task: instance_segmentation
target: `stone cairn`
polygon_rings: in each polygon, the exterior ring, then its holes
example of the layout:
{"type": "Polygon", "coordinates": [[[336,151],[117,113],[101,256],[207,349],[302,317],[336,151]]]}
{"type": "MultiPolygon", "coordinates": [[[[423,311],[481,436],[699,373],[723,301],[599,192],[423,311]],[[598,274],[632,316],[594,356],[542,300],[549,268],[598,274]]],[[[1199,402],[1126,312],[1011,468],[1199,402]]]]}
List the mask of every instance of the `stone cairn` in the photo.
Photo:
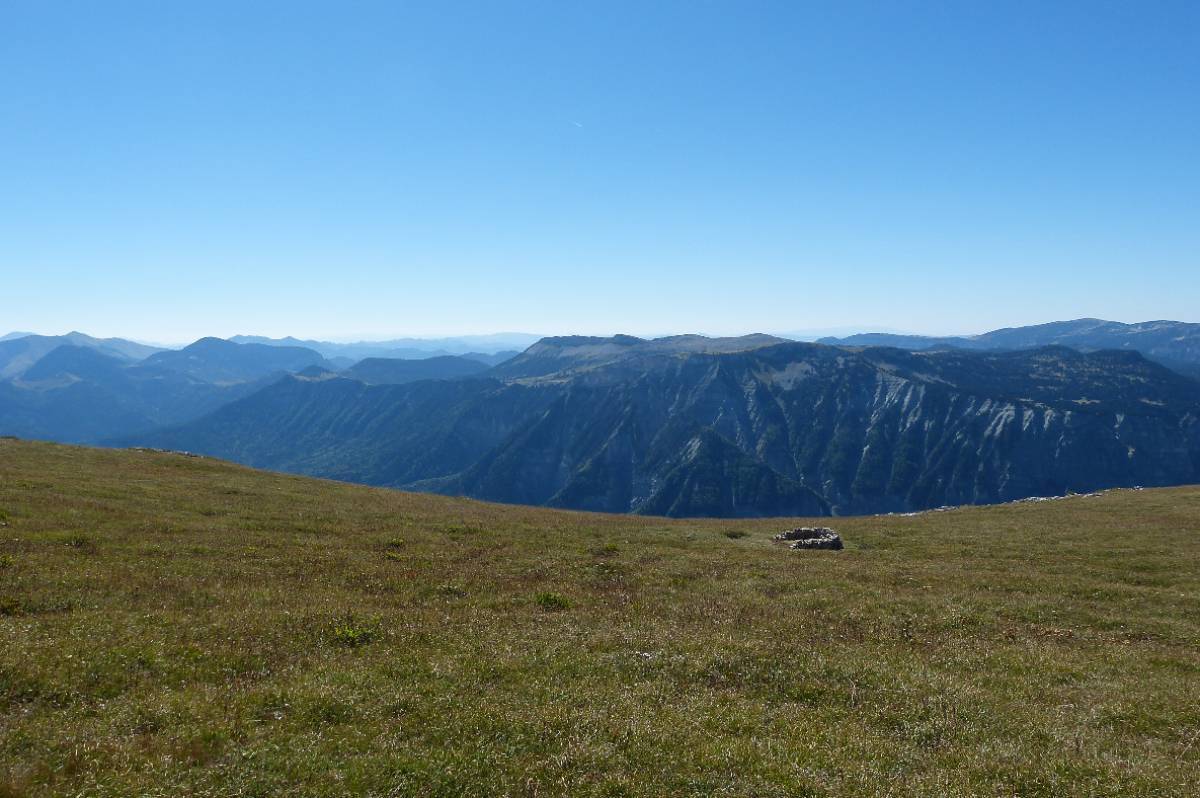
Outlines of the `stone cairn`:
{"type": "Polygon", "coordinates": [[[788,542],[791,549],[817,549],[840,550],[844,548],[842,540],[838,534],[828,527],[799,527],[776,534],[773,539],[778,542],[788,542]]]}

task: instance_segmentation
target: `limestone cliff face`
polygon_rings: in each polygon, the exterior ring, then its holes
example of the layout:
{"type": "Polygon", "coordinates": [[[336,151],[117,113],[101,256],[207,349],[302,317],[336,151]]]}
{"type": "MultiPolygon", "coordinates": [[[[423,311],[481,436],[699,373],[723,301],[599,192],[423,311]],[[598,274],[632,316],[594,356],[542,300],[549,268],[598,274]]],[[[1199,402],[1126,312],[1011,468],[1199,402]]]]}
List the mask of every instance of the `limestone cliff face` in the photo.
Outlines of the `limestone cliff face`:
{"type": "Polygon", "coordinates": [[[1200,482],[1200,385],[1130,352],[1081,353],[1058,347],[1013,353],[960,352],[921,353],[789,343],[759,335],[748,339],[547,339],[480,380],[371,387],[353,381],[289,379],[197,422],[139,442],[217,454],[261,466],[493,500],[596,510],[689,516],[800,515],[909,511],[949,504],[992,502],[1108,487],[1200,482]]]}

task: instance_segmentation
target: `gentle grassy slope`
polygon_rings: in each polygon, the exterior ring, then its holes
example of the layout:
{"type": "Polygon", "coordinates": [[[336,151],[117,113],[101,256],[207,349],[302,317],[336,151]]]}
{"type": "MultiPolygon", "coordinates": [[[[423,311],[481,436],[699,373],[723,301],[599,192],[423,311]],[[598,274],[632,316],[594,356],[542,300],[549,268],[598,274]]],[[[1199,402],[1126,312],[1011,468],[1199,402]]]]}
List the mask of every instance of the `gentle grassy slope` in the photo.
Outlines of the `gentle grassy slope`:
{"type": "Polygon", "coordinates": [[[168,454],[95,450],[0,440],[0,643],[0,795],[414,795],[418,796],[689,795],[759,796],[854,795],[1186,796],[1200,783],[1200,488],[1179,488],[903,517],[836,519],[846,552],[791,552],[768,541],[791,521],[667,521],[498,506],[261,473],[220,462],[168,454]]]}

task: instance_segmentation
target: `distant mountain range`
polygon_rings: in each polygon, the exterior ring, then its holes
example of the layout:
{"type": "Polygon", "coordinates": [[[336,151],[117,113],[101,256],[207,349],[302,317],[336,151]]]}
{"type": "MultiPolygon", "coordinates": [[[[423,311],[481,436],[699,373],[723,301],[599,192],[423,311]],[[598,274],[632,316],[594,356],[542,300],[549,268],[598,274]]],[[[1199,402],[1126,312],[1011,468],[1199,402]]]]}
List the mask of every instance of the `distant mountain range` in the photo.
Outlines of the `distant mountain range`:
{"type": "Polygon", "coordinates": [[[1082,353],[1062,346],[1012,352],[910,352],[889,348],[850,349],[757,336],[729,340],[686,336],[648,341],[619,336],[547,338],[480,378],[373,386],[354,379],[287,378],[191,423],[126,442],[192,450],[267,468],[493,500],[583,509],[688,516],[792,515],[907,511],[949,504],[989,502],[1122,485],[1200,482],[1200,384],[1131,352],[1082,353]]]}
{"type": "Polygon", "coordinates": [[[7,334],[0,336],[0,342],[18,338],[27,337],[35,334],[31,332],[12,332],[7,334]]]}
{"type": "Polygon", "coordinates": [[[1059,345],[1086,352],[1110,349],[1136,351],[1150,359],[1177,370],[1193,375],[1200,375],[1200,324],[1171,321],[1155,321],[1131,324],[1092,319],[1081,319],[1032,326],[1000,329],[974,336],[933,337],[879,333],[858,334],[840,338],[821,338],[820,343],[845,346],[886,346],[912,350],[951,348],[982,350],[1014,350],[1059,345]]]}
{"type": "Polygon", "coordinates": [[[328,358],[348,358],[355,361],[367,358],[416,359],[451,355],[468,357],[492,365],[510,358],[539,340],[540,336],[521,333],[497,333],[499,334],[463,336],[452,338],[403,338],[390,340],[341,343],[313,340],[302,340],[291,337],[276,339],[258,336],[238,335],[228,339],[236,343],[250,343],[274,346],[296,346],[311,349],[328,358]]]}
{"type": "Polygon", "coordinates": [[[187,375],[201,381],[219,384],[239,383],[260,378],[276,372],[296,372],[309,366],[325,364],[325,359],[317,352],[302,347],[270,346],[259,344],[238,344],[222,339],[209,337],[201,339],[179,350],[170,350],[156,353],[144,359],[145,365],[187,375]]]}
{"type": "Polygon", "coordinates": [[[79,443],[95,443],[113,436],[187,421],[260,389],[272,380],[268,377],[236,383],[217,384],[200,379],[161,363],[133,362],[111,356],[100,349],[66,344],[55,348],[19,374],[0,383],[0,434],[79,443]]]}
{"type": "Polygon", "coordinates": [[[1200,382],[1188,376],[1200,365],[1196,325],[1162,321],[1135,325],[1083,320],[955,338],[863,334],[809,345],[766,335],[714,339],[691,335],[646,340],[630,336],[544,338],[512,357],[502,353],[358,359],[277,340],[267,343],[204,338],[177,351],[82,335],[13,337],[0,342],[0,434],[74,442],[157,446],[195,451],[269,468],[410,489],[578,509],[688,516],[798,515],[907,511],[947,504],[989,502],[1132,484],[1164,485],[1200,482],[1200,382]]]}
{"type": "Polygon", "coordinates": [[[163,350],[159,348],[117,338],[99,339],[77,332],[59,336],[24,335],[19,333],[11,333],[0,340],[0,380],[10,377],[29,367],[58,347],[68,345],[92,349],[121,360],[133,361],[142,359],[163,350]]]}
{"type": "Polygon", "coordinates": [[[203,338],[181,349],[167,350],[118,339],[96,339],[77,332],[62,336],[13,335],[0,342],[0,434],[81,443],[91,443],[188,421],[257,391],[290,373],[335,373],[349,365],[351,375],[373,382],[394,383],[418,379],[462,377],[487,370],[488,362],[508,356],[482,355],[482,360],[452,356],[410,361],[376,359],[357,362],[342,358],[327,359],[305,347],[237,343],[216,338],[203,338]]]}

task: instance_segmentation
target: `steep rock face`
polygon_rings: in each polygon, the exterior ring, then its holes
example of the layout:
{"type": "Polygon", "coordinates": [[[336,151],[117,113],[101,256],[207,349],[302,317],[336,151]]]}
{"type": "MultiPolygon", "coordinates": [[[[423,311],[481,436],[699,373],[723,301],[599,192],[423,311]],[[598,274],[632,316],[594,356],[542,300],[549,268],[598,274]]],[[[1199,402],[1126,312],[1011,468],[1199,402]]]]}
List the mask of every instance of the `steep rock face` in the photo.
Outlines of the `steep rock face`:
{"type": "Polygon", "coordinates": [[[371,385],[345,378],[318,380],[288,376],[251,396],[227,405],[194,423],[110,442],[122,445],[154,441],[154,445],[210,454],[261,467],[383,485],[397,485],[455,474],[469,467],[485,452],[500,444],[553,398],[548,392],[481,379],[423,381],[401,385],[371,385]]]}
{"type": "Polygon", "coordinates": [[[188,425],[141,438],[138,442],[205,452],[265,467],[493,500],[596,510],[675,515],[796,515],[905,511],[950,504],[987,502],[1135,484],[1164,485],[1200,481],[1200,392],[1194,382],[1127,351],[1084,354],[1061,348],[1009,353],[915,353],[892,349],[849,350],[813,344],[777,343],[762,338],[726,340],[552,339],[489,373],[503,377],[376,387],[342,379],[316,381],[290,378],[188,425]]]}
{"type": "MultiPolygon", "coordinates": [[[[618,441],[640,440],[647,451],[640,468],[607,465],[606,474],[636,483],[641,472],[658,473],[689,438],[674,433],[680,425],[708,430],[775,474],[812,488],[838,513],[902,510],[953,503],[988,502],[1111,485],[1182,482],[1196,478],[1197,429],[1191,385],[1134,355],[1082,355],[1068,350],[1002,355],[921,356],[887,351],[853,355],[826,348],[790,344],[739,355],[698,355],[670,359],[632,380],[621,379],[604,389],[603,372],[580,379],[604,395],[585,402],[575,388],[568,424],[552,415],[540,421],[554,429],[541,437],[584,445],[603,430],[619,431],[618,441]],[[612,417],[620,407],[630,411],[617,422],[612,417]]],[[[514,443],[528,457],[542,450],[531,440],[514,443]]],[[[568,469],[585,457],[554,457],[568,469]]],[[[660,511],[662,501],[633,508],[660,511]]],[[[461,486],[474,495],[473,482],[461,486]]]]}
{"type": "Polygon", "coordinates": [[[679,456],[668,463],[650,496],[636,508],[638,512],[678,517],[689,516],[745,517],[764,515],[781,516],[829,515],[831,507],[820,495],[796,480],[785,476],[758,461],[710,429],[700,431],[685,444],[679,456]]]}

